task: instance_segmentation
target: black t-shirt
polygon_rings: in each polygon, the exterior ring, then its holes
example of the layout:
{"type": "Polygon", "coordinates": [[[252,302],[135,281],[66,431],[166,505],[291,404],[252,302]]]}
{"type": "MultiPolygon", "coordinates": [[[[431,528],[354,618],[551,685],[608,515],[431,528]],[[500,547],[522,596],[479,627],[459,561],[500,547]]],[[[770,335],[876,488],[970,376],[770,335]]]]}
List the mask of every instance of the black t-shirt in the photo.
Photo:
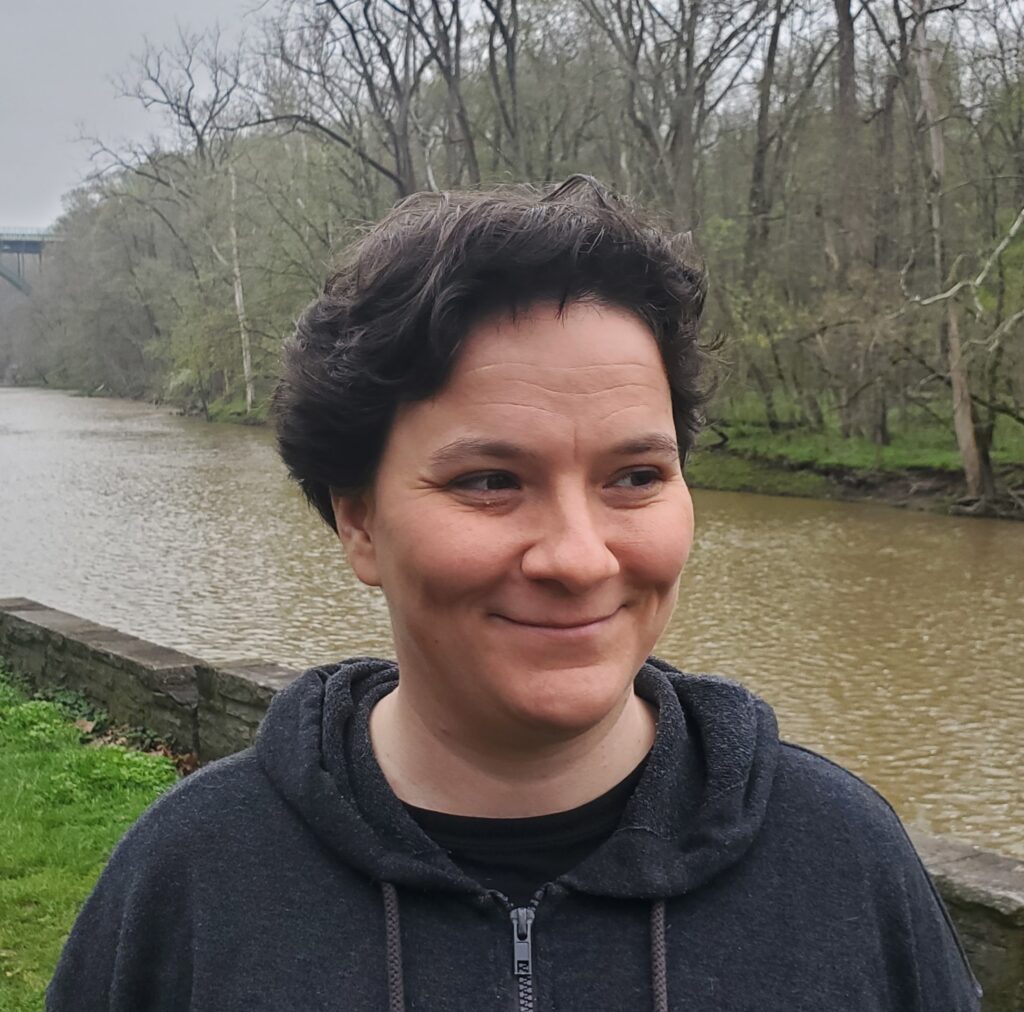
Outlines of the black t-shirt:
{"type": "Polygon", "coordinates": [[[643,773],[646,758],[632,773],[605,794],[577,808],[548,815],[524,818],[483,818],[453,815],[405,805],[406,809],[427,835],[448,852],[455,864],[487,888],[498,890],[518,906],[525,906],[541,886],[573,868],[588,856],[610,836],[620,821],[626,805],[643,773]]]}

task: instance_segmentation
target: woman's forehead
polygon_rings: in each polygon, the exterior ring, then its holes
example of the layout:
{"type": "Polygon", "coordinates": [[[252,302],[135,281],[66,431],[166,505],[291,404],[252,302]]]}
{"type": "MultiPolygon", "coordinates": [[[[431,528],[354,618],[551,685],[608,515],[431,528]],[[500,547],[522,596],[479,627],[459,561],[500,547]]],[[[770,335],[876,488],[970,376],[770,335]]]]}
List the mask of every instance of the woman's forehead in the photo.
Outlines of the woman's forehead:
{"type": "Polygon", "coordinates": [[[611,454],[620,446],[675,447],[674,421],[668,382],[656,343],[647,328],[629,313],[584,307],[576,313],[571,309],[560,317],[553,309],[510,320],[491,321],[470,334],[462,358],[445,386],[431,399],[406,405],[396,418],[392,436],[402,450],[422,460],[450,463],[453,458],[482,457],[496,459],[575,455],[581,452],[611,454]]]}
{"type": "Polygon", "coordinates": [[[648,326],[634,314],[626,310],[592,302],[576,302],[560,308],[556,303],[540,302],[516,313],[506,312],[488,316],[474,324],[461,346],[452,379],[459,373],[499,366],[573,371],[580,374],[606,366],[653,365],[664,371],[655,339],[648,326]]]}

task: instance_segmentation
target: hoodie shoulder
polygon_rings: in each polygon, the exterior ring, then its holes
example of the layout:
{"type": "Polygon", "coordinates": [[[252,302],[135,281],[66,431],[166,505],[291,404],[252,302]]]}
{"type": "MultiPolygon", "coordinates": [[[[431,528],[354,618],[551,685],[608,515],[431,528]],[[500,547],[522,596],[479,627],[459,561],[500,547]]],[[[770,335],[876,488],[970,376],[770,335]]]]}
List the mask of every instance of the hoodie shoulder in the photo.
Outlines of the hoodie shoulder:
{"type": "Polygon", "coordinates": [[[888,862],[896,858],[910,856],[916,861],[916,854],[899,817],[883,795],[861,778],[837,763],[805,747],[782,741],[772,796],[773,821],[786,825],[822,846],[856,851],[858,863],[888,862]]]}
{"type": "Polygon", "coordinates": [[[908,993],[904,1007],[929,1009],[941,1007],[976,1010],[981,991],[947,909],[895,810],[879,792],[855,774],[811,750],[787,743],[782,744],[768,823],[776,841],[800,854],[801,874],[810,880],[827,881],[833,894],[858,894],[873,912],[879,932],[887,938],[886,955],[892,964],[900,963],[899,980],[916,982],[913,1000],[908,993]]]}
{"type": "Polygon", "coordinates": [[[819,815],[827,811],[834,817],[868,823],[875,830],[894,830],[902,828],[898,818],[886,799],[863,779],[834,761],[808,748],[783,741],[781,745],[776,787],[780,795],[776,800],[783,803],[797,802],[819,815]]]}
{"type": "Polygon", "coordinates": [[[782,741],[772,805],[783,810],[818,838],[832,837],[845,846],[858,846],[860,860],[869,862],[873,859],[883,862],[909,856],[924,875],[924,868],[900,816],[881,792],[859,776],[833,760],[803,746],[782,741]]]}
{"type": "MultiPolygon", "coordinates": [[[[163,892],[183,889],[185,883],[207,875],[216,876],[224,873],[241,853],[269,848],[294,819],[262,770],[252,748],[214,762],[185,777],[153,803],[128,830],[116,846],[93,892],[126,897],[136,890],[163,892]]],[[[180,899],[190,888],[176,894],[180,899]]]]}
{"type": "Polygon", "coordinates": [[[203,840],[223,840],[225,834],[233,825],[250,824],[266,812],[267,806],[278,804],[279,799],[259,765],[253,748],[248,749],[211,763],[184,778],[149,807],[125,835],[118,849],[143,845],[148,849],[155,846],[159,849],[168,844],[173,848],[183,840],[189,841],[189,850],[203,840]]]}

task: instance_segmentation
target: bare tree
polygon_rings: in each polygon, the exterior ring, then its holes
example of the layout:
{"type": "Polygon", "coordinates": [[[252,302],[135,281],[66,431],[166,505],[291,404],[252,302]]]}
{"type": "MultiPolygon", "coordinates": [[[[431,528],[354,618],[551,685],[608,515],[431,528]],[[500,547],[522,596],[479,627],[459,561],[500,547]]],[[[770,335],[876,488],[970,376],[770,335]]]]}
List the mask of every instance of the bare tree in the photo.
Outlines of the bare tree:
{"type": "Polygon", "coordinates": [[[901,0],[891,0],[891,29],[876,13],[871,4],[865,4],[863,8],[883,49],[885,60],[882,93],[878,107],[871,115],[878,120],[876,152],[877,156],[873,265],[877,269],[893,271],[898,267],[899,250],[896,238],[900,214],[895,153],[896,149],[895,128],[897,98],[901,93],[911,106],[908,85],[910,65],[910,18],[901,0]]]}
{"type": "Polygon", "coordinates": [[[758,99],[747,208],[749,214],[744,251],[744,279],[749,283],[760,268],[770,236],[770,222],[779,188],[787,173],[793,135],[808,111],[819,76],[834,54],[837,45],[819,25],[820,11],[815,11],[813,5],[799,4],[793,0],[775,1],[768,32],[765,56],[757,86],[758,99]]]}
{"type": "Polygon", "coordinates": [[[462,166],[466,169],[469,184],[479,185],[481,177],[472,127],[463,94],[463,48],[465,28],[460,0],[427,0],[424,8],[418,0],[405,0],[400,4],[385,0],[387,6],[399,16],[404,17],[421,41],[444,82],[447,96],[445,146],[448,154],[447,175],[450,186],[462,183],[462,166]]]}
{"type": "Polygon", "coordinates": [[[517,174],[528,179],[531,175],[524,145],[520,120],[519,83],[519,46],[520,40],[518,0],[482,0],[486,14],[488,78],[500,125],[499,138],[503,132],[509,143],[496,145],[505,152],[507,160],[517,174]]]}
{"type": "Polygon", "coordinates": [[[625,80],[625,109],[629,120],[646,152],[649,169],[649,188],[655,192],[663,189],[676,221],[694,223],[699,220],[698,161],[700,145],[707,143],[709,121],[741,78],[757,43],[757,30],[771,5],[765,0],[752,0],[743,4],[678,0],[667,5],[648,0],[580,0],[581,6],[612,44],[625,80]]]}
{"type": "Polygon", "coordinates": [[[178,148],[164,153],[156,143],[143,147],[137,145],[120,154],[101,144],[97,153],[108,162],[102,171],[113,167],[127,171],[155,185],[155,193],[148,201],[136,195],[164,224],[187,254],[197,284],[201,284],[195,248],[181,225],[192,226],[215,258],[229,273],[238,325],[246,411],[253,411],[255,389],[250,326],[246,310],[237,231],[237,184],[233,163],[236,125],[235,104],[242,82],[242,45],[225,52],[219,27],[204,36],[179,29],[176,42],[162,49],[147,45],[135,63],[134,74],[121,78],[121,94],[138,99],[145,108],[157,110],[178,134],[178,148]],[[215,187],[225,169],[230,183],[227,220],[231,258],[223,256],[213,235],[220,209],[209,198],[211,187],[215,187]]]}
{"type": "MultiPolygon", "coordinates": [[[[947,284],[950,267],[947,254],[944,229],[944,191],[946,171],[946,154],[943,124],[933,78],[932,63],[927,32],[927,21],[930,11],[927,0],[912,0],[915,19],[912,45],[930,154],[930,170],[928,182],[928,202],[930,214],[933,264],[937,286],[943,287],[947,284]]],[[[967,484],[968,494],[976,498],[992,497],[994,485],[991,467],[979,451],[968,370],[964,358],[960,332],[960,313],[957,299],[951,295],[944,299],[945,317],[945,342],[948,353],[948,368],[953,400],[953,423],[967,484]]]]}
{"type": "Polygon", "coordinates": [[[424,72],[434,59],[409,16],[391,4],[373,0],[343,4],[330,0],[314,7],[290,4],[268,25],[267,40],[252,88],[253,104],[245,122],[250,126],[273,124],[312,131],[355,155],[366,168],[388,182],[400,198],[418,189],[417,152],[417,101],[424,72]]]}
{"type": "Polygon", "coordinates": [[[834,241],[829,244],[834,250],[834,258],[840,286],[845,286],[852,261],[858,259],[861,252],[860,234],[863,214],[859,199],[860,191],[858,174],[851,168],[860,162],[860,137],[861,129],[856,79],[854,17],[850,0],[833,0],[836,14],[838,47],[837,56],[837,97],[834,113],[835,139],[834,143],[835,171],[838,192],[835,205],[837,232],[834,241]]]}
{"type": "Polygon", "coordinates": [[[770,127],[771,101],[780,36],[783,23],[792,5],[781,0],[774,0],[771,25],[763,67],[758,87],[758,110],[755,128],[755,141],[752,163],[750,189],[748,201],[749,218],[745,251],[745,271],[748,281],[756,271],[756,267],[768,238],[768,215],[770,211],[770,202],[767,183],[767,161],[772,138],[770,127]]]}

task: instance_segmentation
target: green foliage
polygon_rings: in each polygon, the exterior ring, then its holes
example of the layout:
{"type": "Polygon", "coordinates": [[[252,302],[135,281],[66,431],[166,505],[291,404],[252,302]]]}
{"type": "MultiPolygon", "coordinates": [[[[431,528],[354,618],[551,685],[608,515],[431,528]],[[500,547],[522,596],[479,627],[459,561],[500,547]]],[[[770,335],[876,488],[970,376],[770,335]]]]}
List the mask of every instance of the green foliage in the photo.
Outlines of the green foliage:
{"type": "Polygon", "coordinates": [[[241,422],[247,424],[259,424],[266,420],[269,407],[269,400],[264,400],[255,404],[251,413],[246,415],[244,395],[228,399],[220,399],[210,404],[209,409],[209,416],[211,421],[241,422]]]}
{"type": "Polygon", "coordinates": [[[172,761],[168,757],[151,755],[117,746],[109,746],[100,748],[68,750],[63,754],[60,767],[56,769],[40,794],[45,803],[56,806],[88,802],[106,796],[130,795],[140,788],[158,794],[172,785],[177,779],[177,772],[172,761]]]}
{"type": "Polygon", "coordinates": [[[729,285],[728,298],[733,320],[732,336],[739,342],[765,349],[769,343],[769,336],[775,337],[800,328],[803,322],[801,313],[786,301],[785,297],[765,274],[760,274],[753,282],[729,285]]]}
{"type": "Polygon", "coordinates": [[[708,217],[701,230],[702,248],[707,258],[718,269],[727,262],[738,264],[742,261],[744,232],[742,222],[719,214],[708,217]]]}
{"type": "MultiPolygon", "coordinates": [[[[838,492],[829,475],[842,474],[883,476],[918,471],[946,472],[955,481],[961,474],[960,460],[951,424],[941,416],[945,405],[937,404],[933,414],[917,409],[904,420],[896,410],[888,412],[892,442],[884,447],[862,437],[844,438],[839,434],[837,412],[827,404],[823,408],[824,430],[813,431],[802,418],[802,406],[781,392],[775,398],[780,429],[774,432],[768,427],[762,399],[750,394],[720,402],[713,429],[705,429],[687,466],[687,479],[696,487],[827,498],[838,492]]],[[[1024,427],[1001,415],[996,423],[990,457],[1012,484],[1024,477],[1024,427]]]]}
{"type": "Polygon", "coordinates": [[[88,721],[93,724],[93,733],[99,733],[107,728],[110,723],[109,714],[79,691],[65,688],[50,688],[44,687],[35,693],[36,698],[48,701],[56,706],[65,719],[73,721],[78,720],[88,721]]]}
{"type": "Polygon", "coordinates": [[[27,1012],[41,1008],[42,995],[72,921],[118,839],[143,810],[177,778],[169,759],[125,750],[81,745],[78,729],[68,723],[69,712],[84,712],[83,705],[70,694],[61,694],[60,702],[28,699],[24,684],[0,663],[0,855],[0,1012],[27,1012]]]}
{"type": "Polygon", "coordinates": [[[828,498],[832,491],[828,479],[812,471],[780,468],[767,462],[748,459],[727,452],[707,450],[698,450],[686,462],[686,479],[694,488],[707,488],[725,491],[754,492],[771,495],[786,495],[819,498],[828,498]]]}
{"type": "Polygon", "coordinates": [[[80,735],[73,725],[68,724],[60,709],[54,704],[39,700],[30,700],[0,711],[0,744],[14,744],[25,750],[48,750],[79,743],[80,735]]]}
{"type": "Polygon", "coordinates": [[[16,675],[7,668],[0,658],[0,714],[19,705],[27,699],[30,694],[31,688],[27,680],[16,675]]]}
{"type": "MultiPolygon", "coordinates": [[[[842,438],[832,417],[824,432],[816,432],[795,426],[772,433],[751,398],[739,406],[735,416],[723,425],[729,437],[729,451],[765,460],[810,466],[820,469],[847,468],[874,471],[891,471],[925,469],[959,472],[961,463],[952,429],[934,420],[917,419],[907,428],[899,430],[895,411],[890,413],[890,423],[893,428],[892,442],[885,447],[860,437],[842,438]]],[[[1024,427],[1002,417],[996,427],[992,458],[996,464],[1024,464],[1024,427]]],[[[785,416],[793,409],[785,399],[781,399],[785,416]]],[[[706,433],[704,443],[714,443],[716,436],[706,433]]]]}

